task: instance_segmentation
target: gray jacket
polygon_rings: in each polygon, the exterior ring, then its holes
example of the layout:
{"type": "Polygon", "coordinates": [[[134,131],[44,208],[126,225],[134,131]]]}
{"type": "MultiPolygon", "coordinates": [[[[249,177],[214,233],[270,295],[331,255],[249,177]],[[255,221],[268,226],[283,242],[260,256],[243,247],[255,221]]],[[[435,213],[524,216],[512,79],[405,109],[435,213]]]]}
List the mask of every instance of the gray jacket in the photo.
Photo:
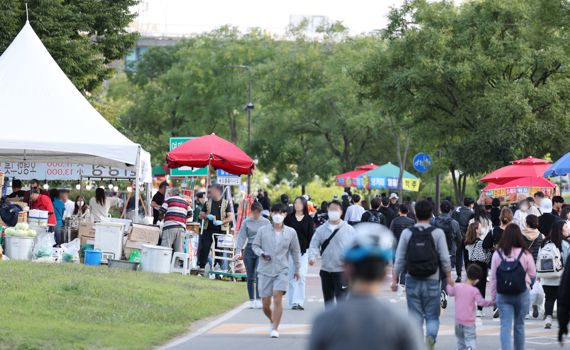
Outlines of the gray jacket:
{"type": "MultiPolygon", "coordinates": [[[[355,231],[353,227],[344,221],[342,221],[339,227],[340,229],[331,241],[321,257],[321,270],[328,272],[340,272],[344,271],[343,257],[345,252],[349,248],[354,236],[355,231]]],[[[314,259],[320,256],[320,251],[322,244],[332,235],[333,230],[328,222],[319,227],[314,234],[309,247],[309,258],[314,259]]]]}
{"type": "Polygon", "coordinates": [[[266,218],[262,217],[258,220],[248,217],[243,222],[241,226],[239,231],[237,245],[237,249],[239,250],[243,249],[246,243],[246,239],[248,244],[252,244],[255,237],[257,233],[260,228],[266,225],[271,225],[270,221],[266,218]]]}
{"type": "MultiPolygon", "coordinates": [[[[443,272],[446,273],[451,271],[451,265],[449,253],[447,246],[445,234],[441,229],[437,228],[431,232],[434,240],[436,249],[439,256],[439,265],[443,272]]],[[[405,229],[402,233],[397,247],[396,256],[394,267],[394,273],[398,275],[405,270],[407,260],[406,257],[408,246],[412,233],[411,229],[405,229]]],[[[436,280],[440,280],[439,269],[438,271],[432,275],[427,278],[429,279],[436,280]]],[[[422,227],[424,228],[432,226],[428,224],[416,224],[415,227],[422,227]]]]}
{"type": "Polygon", "coordinates": [[[277,234],[272,224],[261,227],[257,233],[253,242],[252,247],[255,254],[259,256],[266,255],[270,256],[271,260],[267,262],[264,258],[259,259],[259,264],[257,270],[258,274],[270,277],[274,277],[287,272],[289,265],[288,257],[291,255],[295,265],[295,272],[299,272],[301,255],[300,252],[300,247],[296,231],[289,226],[283,226],[283,232],[277,234]]]}

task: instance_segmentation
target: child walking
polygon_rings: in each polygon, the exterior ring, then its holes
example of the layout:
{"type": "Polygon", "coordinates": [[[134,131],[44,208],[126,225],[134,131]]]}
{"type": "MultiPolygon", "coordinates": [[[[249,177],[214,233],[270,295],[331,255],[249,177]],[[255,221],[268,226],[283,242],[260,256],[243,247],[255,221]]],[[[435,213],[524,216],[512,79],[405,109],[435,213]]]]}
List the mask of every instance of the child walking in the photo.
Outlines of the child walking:
{"type": "Polygon", "coordinates": [[[447,291],[449,296],[455,296],[455,332],[457,340],[458,350],[476,350],[476,338],[475,313],[476,305],[487,307],[494,305],[492,301],[483,298],[479,290],[475,287],[484,274],[481,267],[475,264],[471,264],[467,270],[467,281],[464,283],[458,283],[453,286],[447,285],[447,291]]]}

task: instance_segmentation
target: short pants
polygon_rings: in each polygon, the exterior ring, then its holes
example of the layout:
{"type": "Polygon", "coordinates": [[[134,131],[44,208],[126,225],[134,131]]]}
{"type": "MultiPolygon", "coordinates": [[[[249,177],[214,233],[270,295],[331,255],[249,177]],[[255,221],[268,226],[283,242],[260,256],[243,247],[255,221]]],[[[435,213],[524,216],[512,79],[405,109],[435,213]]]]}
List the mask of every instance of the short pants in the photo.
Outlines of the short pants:
{"type": "Polygon", "coordinates": [[[276,276],[267,276],[259,274],[258,277],[259,281],[258,284],[259,296],[262,298],[272,297],[275,291],[280,291],[285,294],[287,290],[289,282],[287,273],[282,273],[276,276]]]}

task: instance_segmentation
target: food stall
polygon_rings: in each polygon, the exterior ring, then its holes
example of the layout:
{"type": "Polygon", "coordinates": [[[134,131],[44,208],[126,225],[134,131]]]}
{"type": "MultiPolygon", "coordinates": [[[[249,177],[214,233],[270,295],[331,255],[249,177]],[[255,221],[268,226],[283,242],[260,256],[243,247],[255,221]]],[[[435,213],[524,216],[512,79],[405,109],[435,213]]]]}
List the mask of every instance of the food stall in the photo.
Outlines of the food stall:
{"type": "MultiPolygon", "coordinates": [[[[104,168],[135,175],[126,176],[135,180],[136,211],[138,207],[139,187],[141,183],[151,183],[150,156],[138,144],[131,141],[112,126],[87,100],[66,76],[51,56],[27,21],[22,29],[0,58],[0,115],[5,125],[26,125],[25,132],[18,132],[8,129],[0,135],[0,162],[6,177],[22,179],[28,178],[65,180],[70,179],[96,178],[95,174],[88,174],[86,168],[95,171],[104,168]]],[[[6,184],[3,185],[2,197],[6,194],[6,184]]],[[[119,174],[110,178],[119,178],[119,174]]]]}

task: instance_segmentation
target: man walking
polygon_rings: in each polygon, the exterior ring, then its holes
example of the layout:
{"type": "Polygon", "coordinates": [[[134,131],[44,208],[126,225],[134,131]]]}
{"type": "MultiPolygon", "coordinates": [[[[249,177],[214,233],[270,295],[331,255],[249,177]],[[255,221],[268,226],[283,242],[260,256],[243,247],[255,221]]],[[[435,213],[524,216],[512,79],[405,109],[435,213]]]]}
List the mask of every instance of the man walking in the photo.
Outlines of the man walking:
{"type": "Polygon", "coordinates": [[[348,207],[346,212],[345,219],[349,224],[353,225],[361,221],[362,217],[365,212],[365,210],[360,203],[361,199],[361,197],[357,194],[353,195],[353,200],[354,204],[348,207]]]}
{"type": "Polygon", "coordinates": [[[467,260],[467,255],[465,251],[464,241],[466,232],[469,225],[470,220],[474,217],[474,213],[473,208],[476,202],[471,198],[468,197],[464,199],[463,205],[455,210],[452,215],[452,218],[458,222],[460,229],[461,234],[457,238],[456,242],[455,259],[455,266],[457,274],[457,278],[455,282],[459,283],[461,281],[463,262],[467,260]]]}
{"type": "Polygon", "coordinates": [[[331,305],[343,299],[348,291],[348,287],[343,275],[344,271],[343,254],[349,246],[354,236],[354,228],[341,219],[342,213],[342,205],[337,201],[332,201],[328,207],[328,215],[329,221],[317,229],[311,241],[309,249],[309,263],[312,267],[316,262],[316,258],[321,256],[321,266],[320,275],[325,305],[331,305]]]}
{"type": "Polygon", "coordinates": [[[416,322],[418,329],[423,329],[423,323],[426,322],[426,343],[429,350],[434,349],[439,328],[440,304],[440,273],[445,275],[451,286],[455,286],[451,279],[451,268],[449,254],[445,237],[445,233],[441,230],[430,225],[433,211],[431,204],[426,200],[416,202],[415,208],[416,216],[418,221],[416,225],[403,231],[397,249],[392,281],[392,290],[397,292],[400,273],[406,269],[406,294],[409,313],[416,322]]]}
{"type": "Polygon", "coordinates": [[[378,197],[376,197],[371,200],[371,210],[366,211],[362,216],[361,221],[362,222],[368,222],[380,224],[386,226],[386,219],[382,213],[379,210],[381,203],[381,199],[378,197]]]}
{"type": "MultiPolygon", "coordinates": [[[[446,241],[451,263],[452,266],[455,258],[454,254],[456,250],[455,243],[461,234],[459,223],[451,217],[452,205],[450,201],[444,200],[440,205],[441,214],[437,217],[433,219],[432,225],[442,230],[445,234],[446,241]]],[[[444,275],[442,275],[441,286],[441,305],[444,310],[447,306],[447,280],[444,275]]]]}
{"type": "Polygon", "coordinates": [[[220,234],[229,230],[229,225],[233,220],[233,214],[228,201],[222,197],[223,190],[221,185],[214,185],[210,187],[211,198],[203,205],[199,216],[204,222],[203,232],[200,236],[199,240],[198,255],[198,264],[201,270],[205,268],[214,238],[213,234],[220,234]]]}
{"type": "Polygon", "coordinates": [[[385,197],[381,199],[381,206],[379,210],[383,215],[386,219],[386,227],[390,227],[392,220],[395,218],[396,214],[390,207],[390,200],[386,197],[385,197]]]}
{"type": "Polygon", "coordinates": [[[299,280],[300,262],[300,247],[296,231],[290,227],[284,226],[283,222],[288,212],[289,208],[285,205],[281,203],[275,203],[271,210],[272,225],[265,225],[260,228],[253,242],[252,248],[255,254],[260,257],[258,269],[258,276],[259,280],[258,285],[259,294],[262,299],[263,311],[271,323],[271,327],[270,338],[278,338],[279,334],[278,330],[283,312],[283,306],[282,299],[287,290],[289,282],[288,276],[289,260],[289,255],[291,255],[295,266],[294,278],[299,280]],[[273,298],[273,311],[271,308],[273,298]]]}
{"type": "Polygon", "coordinates": [[[409,350],[422,348],[419,329],[410,326],[407,318],[402,312],[391,305],[378,299],[386,273],[386,268],[392,261],[394,239],[389,231],[384,226],[369,224],[362,224],[355,227],[356,232],[354,240],[344,257],[346,270],[349,274],[351,293],[346,301],[322,313],[314,322],[309,344],[309,350],[409,350]]]}

